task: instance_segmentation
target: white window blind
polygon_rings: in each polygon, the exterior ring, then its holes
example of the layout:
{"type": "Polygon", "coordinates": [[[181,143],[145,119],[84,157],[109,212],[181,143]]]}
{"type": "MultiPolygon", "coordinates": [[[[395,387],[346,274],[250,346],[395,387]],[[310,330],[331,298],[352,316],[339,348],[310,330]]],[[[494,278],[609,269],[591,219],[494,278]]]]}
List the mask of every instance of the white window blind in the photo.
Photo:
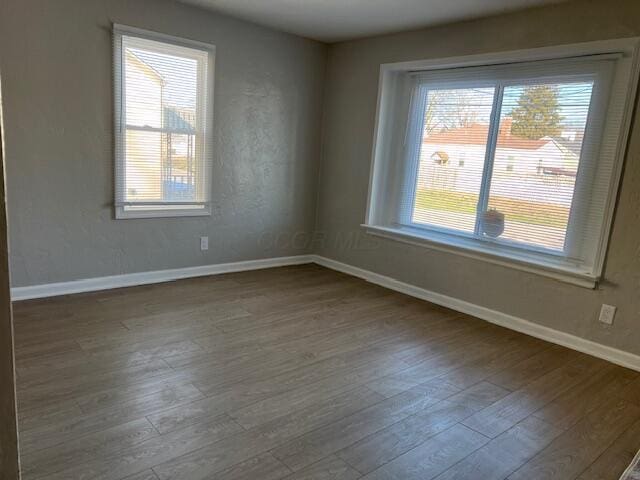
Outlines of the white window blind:
{"type": "Polygon", "coordinates": [[[116,214],[117,218],[210,214],[211,156],[212,92],[214,51],[212,46],[124,27],[115,26],[114,31],[115,74],[116,178],[116,214]]]}
{"type": "Polygon", "coordinates": [[[588,284],[600,277],[628,126],[624,124],[628,103],[637,83],[629,53],[614,51],[559,59],[524,61],[420,70],[414,66],[390,68],[391,75],[383,76],[367,226],[372,232],[442,244],[496,258],[568,274],[588,284]]]}

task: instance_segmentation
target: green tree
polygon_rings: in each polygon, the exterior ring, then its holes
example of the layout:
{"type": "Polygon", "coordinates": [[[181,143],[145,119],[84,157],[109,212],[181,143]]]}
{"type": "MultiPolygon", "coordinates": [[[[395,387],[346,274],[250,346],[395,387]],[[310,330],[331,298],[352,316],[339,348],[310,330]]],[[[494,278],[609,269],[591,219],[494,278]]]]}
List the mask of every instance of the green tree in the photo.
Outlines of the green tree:
{"type": "Polygon", "coordinates": [[[537,140],[543,137],[558,135],[561,129],[560,124],[563,119],[559,112],[558,99],[558,92],[556,88],[546,85],[535,85],[537,86],[526,87],[518,100],[518,106],[513,109],[512,114],[513,121],[511,131],[513,135],[530,139],[537,140]]]}

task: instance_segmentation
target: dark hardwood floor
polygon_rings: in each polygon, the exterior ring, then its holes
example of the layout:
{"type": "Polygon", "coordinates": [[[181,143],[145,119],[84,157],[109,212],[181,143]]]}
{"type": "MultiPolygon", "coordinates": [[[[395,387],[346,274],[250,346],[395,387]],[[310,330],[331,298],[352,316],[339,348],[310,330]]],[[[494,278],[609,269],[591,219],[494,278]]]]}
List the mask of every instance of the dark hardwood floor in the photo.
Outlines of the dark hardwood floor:
{"type": "Polygon", "coordinates": [[[134,480],[419,479],[581,479],[617,479],[640,446],[640,375],[636,372],[312,265],[307,265],[179,281],[170,283],[23,302],[14,305],[22,466],[24,479],[73,480],[134,480]]]}

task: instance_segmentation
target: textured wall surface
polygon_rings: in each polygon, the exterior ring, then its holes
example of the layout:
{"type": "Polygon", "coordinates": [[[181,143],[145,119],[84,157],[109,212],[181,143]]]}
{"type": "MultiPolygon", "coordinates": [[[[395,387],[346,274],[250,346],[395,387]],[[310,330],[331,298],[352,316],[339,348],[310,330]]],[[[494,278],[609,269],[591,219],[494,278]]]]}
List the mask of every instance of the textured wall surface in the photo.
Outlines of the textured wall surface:
{"type": "Polygon", "coordinates": [[[9,287],[10,283],[9,278],[7,230],[3,159],[2,148],[2,133],[0,124],[0,480],[19,480],[17,427],[16,418],[15,380],[14,365],[13,332],[9,287]]]}
{"type": "Polygon", "coordinates": [[[310,233],[314,226],[323,84],[327,47],[319,43],[275,31],[168,0],[4,0],[0,2],[0,65],[4,73],[7,173],[13,286],[22,286],[109,275],[308,253],[310,246],[294,233],[310,233]],[[113,220],[113,168],[112,22],[216,44],[215,107],[215,163],[212,217],[132,220],[113,220]],[[200,252],[200,235],[210,236],[209,251],[200,252]]]}
{"type": "Polygon", "coordinates": [[[580,0],[564,4],[441,27],[332,45],[330,49],[327,71],[323,133],[323,149],[317,230],[326,238],[318,251],[325,256],[398,279],[434,291],[484,306],[605,344],[640,354],[640,160],[640,124],[634,122],[605,273],[606,280],[598,290],[588,290],[543,277],[455,255],[368,236],[359,227],[365,216],[380,64],[384,63],[482,53],[640,35],[640,0],[587,1],[580,0]],[[601,303],[616,304],[619,308],[614,326],[608,328],[596,322],[601,303]]]}

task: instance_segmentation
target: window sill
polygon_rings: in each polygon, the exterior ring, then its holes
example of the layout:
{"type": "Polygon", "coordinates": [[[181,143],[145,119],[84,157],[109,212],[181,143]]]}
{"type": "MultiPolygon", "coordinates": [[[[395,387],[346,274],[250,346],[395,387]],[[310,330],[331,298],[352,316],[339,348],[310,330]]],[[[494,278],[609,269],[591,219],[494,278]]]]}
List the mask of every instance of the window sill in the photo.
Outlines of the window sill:
{"type": "Polygon", "coordinates": [[[539,262],[508,253],[496,253],[495,248],[484,246],[480,242],[472,241],[461,241],[457,243],[446,242],[437,235],[432,235],[428,232],[418,232],[414,229],[363,224],[362,227],[366,229],[367,233],[377,236],[427,248],[481,260],[491,263],[552,278],[559,281],[590,289],[596,288],[599,278],[590,274],[576,269],[565,263],[539,262]]]}
{"type": "Polygon", "coordinates": [[[127,207],[117,206],[115,209],[115,219],[133,219],[156,218],[184,217],[207,216],[211,216],[211,210],[210,206],[176,206],[161,205],[154,207],[145,206],[135,207],[127,207]]]}

